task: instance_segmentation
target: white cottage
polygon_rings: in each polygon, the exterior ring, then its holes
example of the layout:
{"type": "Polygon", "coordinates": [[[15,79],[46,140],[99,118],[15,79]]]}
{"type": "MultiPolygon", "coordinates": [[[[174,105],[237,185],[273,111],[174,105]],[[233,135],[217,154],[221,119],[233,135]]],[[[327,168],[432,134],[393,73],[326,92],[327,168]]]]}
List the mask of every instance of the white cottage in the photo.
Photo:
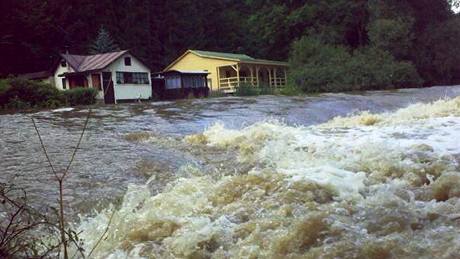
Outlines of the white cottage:
{"type": "Polygon", "coordinates": [[[54,72],[53,78],[55,87],[63,91],[77,87],[89,87],[98,89],[100,91],[99,98],[104,100],[106,104],[116,103],[122,101],[149,99],[152,97],[151,76],[151,72],[149,68],[131,54],[128,50],[94,55],[79,55],[61,54],[61,59],[54,72]]]}

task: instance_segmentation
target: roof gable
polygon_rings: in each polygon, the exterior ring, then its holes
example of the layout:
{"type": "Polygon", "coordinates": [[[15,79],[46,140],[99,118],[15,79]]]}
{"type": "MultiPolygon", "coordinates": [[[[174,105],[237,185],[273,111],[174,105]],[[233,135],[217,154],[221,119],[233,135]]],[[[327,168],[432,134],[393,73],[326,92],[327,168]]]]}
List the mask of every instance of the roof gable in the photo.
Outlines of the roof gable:
{"type": "Polygon", "coordinates": [[[208,51],[194,50],[188,50],[178,58],[166,67],[163,71],[167,71],[170,69],[187,55],[190,53],[203,58],[217,59],[233,61],[244,63],[256,64],[265,65],[284,66],[288,66],[288,62],[274,61],[273,60],[257,59],[252,57],[244,54],[227,53],[221,52],[208,51]]]}

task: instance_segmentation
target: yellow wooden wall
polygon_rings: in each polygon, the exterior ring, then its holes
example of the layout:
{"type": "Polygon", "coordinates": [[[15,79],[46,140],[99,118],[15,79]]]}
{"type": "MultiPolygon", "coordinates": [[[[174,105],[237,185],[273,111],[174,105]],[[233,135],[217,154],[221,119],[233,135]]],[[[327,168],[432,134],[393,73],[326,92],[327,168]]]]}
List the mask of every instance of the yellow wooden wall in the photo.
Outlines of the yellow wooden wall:
{"type": "Polygon", "coordinates": [[[211,90],[216,91],[218,90],[218,77],[217,68],[220,66],[234,65],[238,63],[235,61],[231,61],[216,59],[206,58],[198,56],[192,53],[188,53],[168,70],[206,70],[210,73],[207,78],[212,80],[212,86],[211,90]]]}

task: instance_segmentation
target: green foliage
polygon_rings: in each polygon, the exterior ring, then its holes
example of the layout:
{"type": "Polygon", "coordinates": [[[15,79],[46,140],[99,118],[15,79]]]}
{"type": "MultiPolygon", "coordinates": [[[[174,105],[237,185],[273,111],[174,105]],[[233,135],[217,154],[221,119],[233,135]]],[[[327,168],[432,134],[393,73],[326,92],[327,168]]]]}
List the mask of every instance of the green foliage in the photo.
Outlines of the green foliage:
{"type": "Polygon", "coordinates": [[[90,105],[95,103],[98,92],[96,89],[90,88],[76,88],[62,92],[61,92],[54,87],[46,83],[21,79],[15,78],[10,78],[12,79],[0,80],[0,108],[22,110],[20,109],[39,108],[55,108],[67,105],[90,105]]]}
{"type": "Polygon", "coordinates": [[[268,0],[208,0],[196,1],[192,0],[124,1],[114,5],[111,0],[89,1],[51,0],[47,1],[37,0],[21,1],[5,0],[0,2],[0,9],[7,11],[0,19],[0,75],[16,74],[41,70],[52,65],[53,61],[50,56],[58,57],[58,53],[67,49],[73,53],[87,53],[89,44],[95,44],[94,52],[104,52],[116,49],[113,43],[117,42],[122,49],[130,49],[153,69],[158,72],[187,49],[197,49],[247,54],[259,58],[285,60],[289,58],[292,44],[304,37],[317,39],[331,46],[345,49],[349,54],[364,48],[376,48],[388,52],[399,62],[409,62],[415,65],[418,72],[429,84],[449,84],[460,83],[460,74],[456,60],[458,48],[455,44],[458,40],[458,16],[451,11],[451,5],[459,0],[336,0],[294,1],[268,0]],[[105,27],[103,32],[97,33],[103,23],[105,27]],[[111,32],[113,39],[106,32],[111,32]],[[98,40],[93,38],[99,34],[98,40]]]}
{"type": "Polygon", "coordinates": [[[6,91],[8,90],[9,86],[8,81],[5,79],[0,79],[0,95],[1,95],[6,91]]]}
{"type": "Polygon", "coordinates": [[[405,21],[399,18],[397,19],[378,19],[369,24],[368,29],[368,33],[370,41],[371,46],[390,52],[393,56],[400,59],[407,58],[410,51],[413,45],[413,39],[414,37],[411,32],[412,26],[412,21],[405,21]]]}
{"type": "Polygon", "coordinates": [[[281,95],[290,96],[297,96],[302,94],[303,93],[301,89],[297,86],[293,84],[289,84],[279,90],[279,92],[281,95]]]}
{"type": "Polygon", "coordinates": [[[460,50],[459,46],[460,38],[460,16],[455,18],[429,27],[426,32],[419,36],[417,48],[413,50],[413,55],[418,69],[430,85],[437,84],[445,84],[460,83],[460,50]]]}
{"type": "Polygon", "coordinates": [[[258,87],[257,87],[259,91],[259,95],[273,95],[277,94],[277,89],[275,87],[271,87],[268,85],[263,85],[263,84],[258,87]]]}
{"type": "Polygon", "coordinates": [[[65,98],[68,104],[72,106],[81,105],[91,105],[96,103],[96,99],[98,92],[96,89],[92,88],[88,88],[78,87],[79,88],[75,88],[65,91],[64,94],[65,98]]]}
{"type": "Polygon", "coordinates": [[[273,95],[277,94],[277,92],[276,88],[267,85],[253,86],[252,84],[248,83],[241,83],[239,87],[236,88],[235,96],[248,96],[269,95],[273,95]]]}
{"type": "Polygon", "coordinates": [[[98,33],[97,37],[91,45],[89,50],[90,54],[95,54],[106,53],[120,50],[118,46],[114,41],[107,30],[102,26],[101,26],[98,33]]]}
{"type": "Polygon", "coordinates": [[[348,91],[352,91],[376,89],[387,89],[399,86],[412,86],[420,84],[421,80],[415,69],[410,63],[404,62],[398,62],[389,52],[376,48],[371,47],[358,49],[352,52],[343,47],[324,44],[318,40],[305,37],[294,43],[290,60],[289,84],[297,86],[305,92],[348,91]]]}
{"type": "Polygon", "coordinates": [[[10,86],[6,87],[6,91],[0,92],[0,106],[2,107],[16,109],[21,109],[33,107],[40,108],[52,108],[56,106],[56,104],[63,104],[64,101],[59,91],[51,85],[45,83],[15,78],[5,81],[10,86]]]}
{"type": "Polygon", "coordinates": [[[236,88],[235,96],[255,96],[260,94],[260,89],[250,84],[246,83],[241,83],[239,87],[236,88]]]}

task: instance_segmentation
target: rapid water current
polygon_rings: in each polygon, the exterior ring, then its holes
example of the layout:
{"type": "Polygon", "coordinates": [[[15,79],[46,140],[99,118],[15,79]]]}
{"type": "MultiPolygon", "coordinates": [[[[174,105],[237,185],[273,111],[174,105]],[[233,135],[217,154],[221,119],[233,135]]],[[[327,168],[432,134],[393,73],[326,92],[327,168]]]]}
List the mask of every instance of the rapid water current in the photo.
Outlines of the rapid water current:
{"type": "MultiPolygon", "coordinates": [[[[99,258],[460,258],[460,96],[460,87],[434,87],[430,88],[348,94],[327,94],[311,97],[285,97],[267,96],[244,98],[234,97],[98,107],[93,110],[88,129],[66,184],[65,195],[69,213],[88,251],[96,244],[109,224],[107,234],[92,255],[99,258]]],[[[28,191],[32,204],[53,206],[57,198],[56,187],[31,122],[31,117],[35,118],[51,158],[58,168],[65,166],[76,143],[87,113],[87,109],[61,109],[28,114],[0,114],[0,181],[22,186],[28,191]]]]}

